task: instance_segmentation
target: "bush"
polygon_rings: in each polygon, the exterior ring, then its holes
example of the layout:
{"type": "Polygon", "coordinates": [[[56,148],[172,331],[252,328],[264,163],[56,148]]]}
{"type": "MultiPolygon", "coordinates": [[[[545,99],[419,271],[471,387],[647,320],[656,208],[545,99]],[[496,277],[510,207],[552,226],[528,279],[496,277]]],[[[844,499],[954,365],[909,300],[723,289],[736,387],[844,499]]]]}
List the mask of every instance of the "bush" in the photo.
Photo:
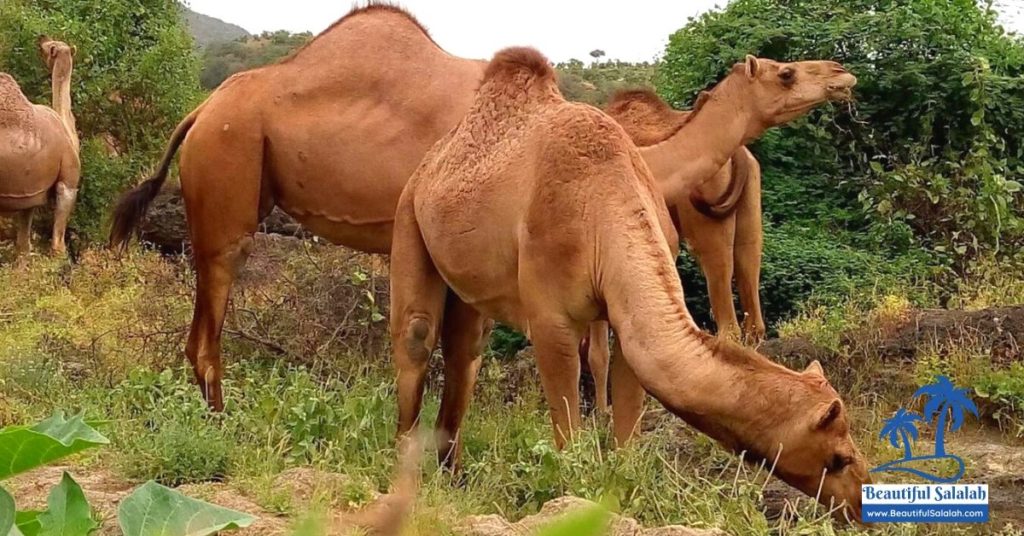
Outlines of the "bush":
{"type": "Polygon", "coordinates": [[[0,5],[0,71],[10,72],[19,82],[29,99],[35,103],[50,103],[50,76],[39,56],[35,40],[38,35],[45,34],[77,46],[71,92],[82,146],[83,177],[78,206],[71,223],[72,230],[87,239],[99,240],[104,233],[103,222],[107,208],[118,192],[133,184],[155,160],[178,121],[196,105],[201,97],[198,81],[199,63],[194,51],[194,43],[185,26],[180,3],[173,0],[5,0],[0,5]]]}
{"type": "MultiPolygon", "coordinates": [[[[880,290],[913,286],[920,280],[928,280],[936,274],[927,267],[928,260],[920,251],[891,256],[881,253],[857,249],[848,245],[828,231],[795,225],[767,225],[765,229],[765,243],[761,274],[761,296],[763,313],[767,323],[772,326],[809,306],[834,306],[846,300],[857,289],[873,287],[880,290]]],[[[687,305],[697,322],[706,327],[713,326],[705,280],[699,267],[689,254],[684,252],[677,262],[683,282],[687,305]]]]}

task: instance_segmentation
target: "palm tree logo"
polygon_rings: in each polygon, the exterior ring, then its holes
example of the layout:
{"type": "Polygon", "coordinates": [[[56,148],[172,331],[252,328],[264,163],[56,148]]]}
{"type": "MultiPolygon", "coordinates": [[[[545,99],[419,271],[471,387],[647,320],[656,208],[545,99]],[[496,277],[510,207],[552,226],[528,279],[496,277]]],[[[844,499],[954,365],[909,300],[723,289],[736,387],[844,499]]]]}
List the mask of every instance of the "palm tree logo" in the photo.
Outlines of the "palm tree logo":
{"type": "Polygon", "coordinates": [[[978,409],[970,399],[968,390],[956,387],[946,376],[939,376],[934,383],[921,387],[914,393],[913,398],[926,397],[923,416],[900,408],[892,418],[886,420],[879,438],[887,438],[894,447],[904,446],[904,457],[872,469],[871,472],[903,472],[912,474],[936,483],[952,483],[958,481],[965,473],[965,462],[959,457],[945,452],[945,436],[948,422],[949,431],[954,432],[962,427],[967,411],[978,417],[978,409]],[[912,452],[911,437],[915,442],[919,436],[915,422],[929,420],[936,419],[934,455],[914,456],[912,452]],[[958,466],[957,473],[951,477],[945,477],[909,466],[907,462],[920,462],[930,460],[953,460],[958,466]]]}

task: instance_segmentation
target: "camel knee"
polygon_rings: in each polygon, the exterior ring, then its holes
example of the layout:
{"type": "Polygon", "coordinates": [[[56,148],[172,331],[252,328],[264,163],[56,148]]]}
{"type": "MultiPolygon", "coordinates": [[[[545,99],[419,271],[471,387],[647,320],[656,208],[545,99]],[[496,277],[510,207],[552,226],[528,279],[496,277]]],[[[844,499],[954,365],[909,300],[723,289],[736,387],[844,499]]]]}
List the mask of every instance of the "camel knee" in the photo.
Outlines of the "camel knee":
{"type": "Polygon", "coordinates": [[[418,315],[409,318],[402,332],[402,339],[399,343],[404,347],[406,358],[410,364],[418,368],[426,368],[436,343],[436,334],[435,323],[427,317],[418,315]]]}

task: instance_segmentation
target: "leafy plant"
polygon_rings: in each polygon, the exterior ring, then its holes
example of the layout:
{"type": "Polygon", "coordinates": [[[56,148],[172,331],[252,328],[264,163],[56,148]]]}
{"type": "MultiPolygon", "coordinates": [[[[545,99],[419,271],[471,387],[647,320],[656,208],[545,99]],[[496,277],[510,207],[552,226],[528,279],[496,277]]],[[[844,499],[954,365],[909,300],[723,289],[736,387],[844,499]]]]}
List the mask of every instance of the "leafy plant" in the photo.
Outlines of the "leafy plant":
{"type": "Polygon", "coordinates": [[[202,536],[216,533],[220,531],[247,527],[256,519],[244,513],[217,506],[185,496],[171,489],[151,481],[138,488],[121,502],[118,509],[119,525],[126,536],[202,536]]]}
{"type": "MultiPolygon", "coordinates": [[[[189,498],[176,491],[151,481],[136,490],[122,502],[119,508],[119,522],[125,536],[206,536],[222,530],[247,526],[254,520],[252,516],[189,498]]],[[[108,440],[78,416],[67,419],[59,412],[33,427],[13,426],[0,431],[0,480],[39,467],[89,448],[107,444],[108,440]]],[[[101,525],[93,516],[89,504],[82,489],[68,473],[64,472],[60,483],[50,491],[46,511],[16,511],[15,501],[6,490],[0,487],[0,536],[85,536],[94,532],[101,525]]]]}
{"type": "Polygon", "coordinates": [[[67,420],[62,412],[60,412],[32,427],[22,426],[10,427],[0,430],[0,480],[46,464],[89,448],[109,443],[107,439],[89,425],[78,415],[67,420]]]}

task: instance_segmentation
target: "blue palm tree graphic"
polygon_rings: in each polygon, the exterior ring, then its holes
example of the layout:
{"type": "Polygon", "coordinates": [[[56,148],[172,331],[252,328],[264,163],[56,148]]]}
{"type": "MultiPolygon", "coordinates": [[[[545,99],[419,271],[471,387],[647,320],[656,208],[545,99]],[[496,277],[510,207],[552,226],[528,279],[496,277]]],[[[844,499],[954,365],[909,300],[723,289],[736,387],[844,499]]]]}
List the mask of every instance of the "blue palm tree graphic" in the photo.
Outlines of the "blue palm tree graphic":
{"type": "Polygon", "coordinates": [[[956,387],[946,376],[939,376],[934,384],[923,386],[914,393],[913,397],[927,396],[928,400],[923,411],[926,418],[931,419],[933,415],[938,415],[938,422],[936,428],[935,457],[941,457],[946,455],[944,442],[947,417],[952,416],[950,431],[957,431],[963,426],[965,409],[978,417],[978,410],[975,404],[969,399],[969,390],[956,387]]]}
{"type": "Polygon", "coordinates": [[[902,444],[904,448],[904,458],[884,464],[871,470],[873,472],[903,472],[912,474],[933,482],[942,483],[950,483],[958,481],[965,473],[965,463],[960,457],[945,453],[945,435],[948,421],[950,431],[954,432],[960,429],[964,423],[965,413],[969,412],[978,417],[978,409],[970,399],[968,390],[956,387],[946,376],[938,376],[933,384],[920,387],[912,397],[927,397],[922,417],[901,407],[892,418],[886,420],[880,435],[881,439],[887,437],[894,448],[902,444]],[[935,427],[935,447],[933,455],[913,456],[909,438],[917,439],[918,432],[914,421],[937,419],[935,427]],[[906,462],[923,461],[927,460],[950,460],[956,463],[958,467],[957,473],[951,477],[945,477],[908,466],[906,462]]]}
{"type": "Polygon", "coordinates": [[[908,412],[905,408],[900,408],[893,417],[887,420],[879,435],[880,439],[887,436],[893,447],[898,447],[902,444],[904,448],[904,459],[907,460],[913,459],[910,437],[915,441],[918,439],[918,431],[914,421],[924,421],[924,417],[912,412],[908,412]]]}

